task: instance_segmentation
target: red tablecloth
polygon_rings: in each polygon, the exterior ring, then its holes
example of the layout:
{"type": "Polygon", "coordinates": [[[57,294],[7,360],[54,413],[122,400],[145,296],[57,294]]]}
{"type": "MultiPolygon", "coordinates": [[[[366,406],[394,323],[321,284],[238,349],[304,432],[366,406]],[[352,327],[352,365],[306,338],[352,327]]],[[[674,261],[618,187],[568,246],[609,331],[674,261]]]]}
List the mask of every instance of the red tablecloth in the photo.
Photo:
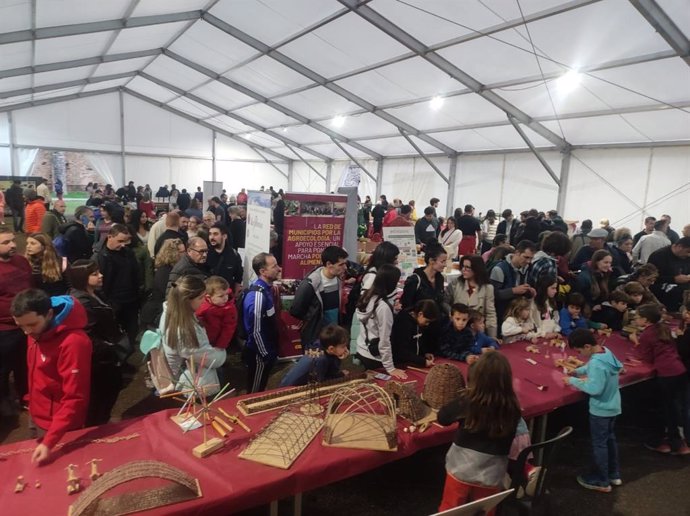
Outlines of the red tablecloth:
{"type": "MultiPolygon", "coordinates": [[[[56,452],[53,462],[39,468],[30,464],[30,453],[6,456],[7,452],[35,447],[33,440],[0,447],[0,506],[5,516],[33,513],[67,514],[68,507],[77,498],[66,494],[66,466],[71,463],[78,464],[80,478],[87,479],[89,471],[88,461],[95,458],[102,459],[98,469],[103,473],[127,462],[146,459],[160,460],[183,470],[200,481],[203,498],[160,508],[151,514],[227,514],[322,486],[375,468],[386,463],[411,455],[422,449],[450,442],[455,427],[442,428],[433,425],[424,433],[407,434],[401,430],[410,423],[399,418],[397,452],[379,452],[326,447],[320,444],[319,434],[289,470],[282,470],[237,458],[238,453],[247,445],[250,435],[238,427],[231,433],[223,450],[203,459],[194,458],[190,450],[202,441],[201,429],[184,433],[168,419],[175,411],[163,411],[148,416],[70,433],[63,441],[91,440],[140,433],[139,438],[108,444],[96,443],[69,445],[56,452]],[[22,494],[13,494],[17,475],[23,475],[29,486],[22,494]],[[37,479],[43,484],[39,490],[33,486],[37,479]]],[[[515,387],[522,405],[525,418],[531,418],[582,399],[584,394],[562,384],[562,374],[553,364],[560,352],[551,347],[548,359],[545,345],[541,345],[542,353],[534,354],[525,351],[526,343],[514,343],[503,347],[502,351],[513,365],[515,387]],[[535,385],[524,381],[525,376],[549,388],[540,392],[535,385]],[[530,365],[525,358],[534,358],[538,365],[530,365]]],[[[643,365],[628,368],[628,372],[621,376],[621,386],[653,377],[653,368],[643,365]]],[[[630,352],[632,346],[623,338],[614,335],[605,343],[623,361],[630,352]]],[[[260,430],[277,415],[275,411],[243,418],[254,431],[260,430]]],[[[417,379],[420,391],[426,374],[409,370],[410,379],[417,379]]],[[[225,411],[235,413],[236,399],[220,402],[225,411]]],[[[466,373],[466,364],[457,364],[466,373]]],[[[131,488],[137,490],[142,487],[133,484],[131,488]]]]}

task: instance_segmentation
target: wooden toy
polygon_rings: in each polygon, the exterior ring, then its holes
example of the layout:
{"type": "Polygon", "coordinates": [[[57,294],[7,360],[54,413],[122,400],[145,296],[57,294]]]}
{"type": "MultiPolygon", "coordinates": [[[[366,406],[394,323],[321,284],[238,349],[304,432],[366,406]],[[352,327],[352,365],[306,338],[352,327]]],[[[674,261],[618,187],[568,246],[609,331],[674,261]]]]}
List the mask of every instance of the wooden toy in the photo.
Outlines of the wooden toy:
{"type": "Polygon", "coordinates": [[[76,473],[77,464],[70,464],[65,468],[68,472],[67,485],[67,493],[71,495],[81,491],[80,480],[76,473]]]}
{"type": "Polygon", "coordinates": [[[15,493],[19,493],[23,492],[27,484],[24,479],[24,477],[20,475],[17,478],[16,484],[14,490],[15,493]]]}
{"type": "Polygon", "coordinates": [[[97,463],[102,461],[102,459],[93,459],[87,463],[90,467],[90,478],[93,482],[94,481],[101,476],[103,476],[98,471],[98,465],[97,463]]]}

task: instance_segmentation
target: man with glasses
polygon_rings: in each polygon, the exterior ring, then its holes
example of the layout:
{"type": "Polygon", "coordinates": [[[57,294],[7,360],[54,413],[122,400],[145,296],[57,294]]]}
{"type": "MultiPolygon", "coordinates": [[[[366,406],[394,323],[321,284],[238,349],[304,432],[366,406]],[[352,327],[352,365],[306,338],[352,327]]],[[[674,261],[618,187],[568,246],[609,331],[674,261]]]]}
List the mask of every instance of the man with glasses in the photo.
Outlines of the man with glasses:
{"type": "Polygon", "coordinates": [[[189,239],[186,254],[176,263],[170,273],[166,291],[166,295],[172,284],[184,276],[191,275],[202,277],[204,279],[210,275],[206,264],[209,251],[206,241],[200,237],[193,237],[189,239]]]}

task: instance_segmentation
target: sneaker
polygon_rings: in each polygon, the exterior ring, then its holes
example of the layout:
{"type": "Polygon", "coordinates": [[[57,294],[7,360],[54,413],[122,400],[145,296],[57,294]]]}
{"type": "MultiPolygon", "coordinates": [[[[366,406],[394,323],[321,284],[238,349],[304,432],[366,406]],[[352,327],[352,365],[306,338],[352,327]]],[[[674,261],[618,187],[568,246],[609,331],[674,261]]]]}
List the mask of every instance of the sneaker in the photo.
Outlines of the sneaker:
{"type": "Polygon", "coordinates": [[[609,483],[613,486],[622,486],[623,484],[623,482],[621,478],[615,477],[617,478],[609,478],[609,483]]]}
{"type": "Polygon", "coordinates": [[[525,491],[527,495],[531,497],[534,496],[537,485],[537,483],[541,469],[541,466],[537,466],[530,471],[528,475],[528,481],[526,485],[525,491]]]}
{"type": "Polygon", "coordinates": [[[577,482],[583,487],[587,489],[593,490],[604,493],[611,493],[612,489],[609,483],[605,485],[599,481],[589,479],[583,476],[577,476],[577,482]]]}
{"type": "Polygon", "coordinates": [[[677,450],[671,451],[671,455],[678,456],[683,456],[690,455],[690,447],[685,443],[683,443],[677,450]]]}
{"type": "Polygon", "coordinates": [[[644,447],[652,451],[653,451],[664,454],[668,454],[671,452],[671,448],[669,444],[667,443],[662,443],[656,446],[654,446],[646,443],[645,442],[644,447]]]}

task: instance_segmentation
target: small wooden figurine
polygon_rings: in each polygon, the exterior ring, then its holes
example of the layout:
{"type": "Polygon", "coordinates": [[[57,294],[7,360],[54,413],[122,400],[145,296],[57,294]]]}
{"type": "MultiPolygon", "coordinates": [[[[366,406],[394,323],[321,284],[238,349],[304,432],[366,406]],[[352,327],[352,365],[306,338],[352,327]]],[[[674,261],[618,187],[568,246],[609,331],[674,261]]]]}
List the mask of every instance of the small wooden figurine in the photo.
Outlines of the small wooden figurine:
{"type": "Polygon", "coordinates": [[[85,464],[90,465],[90,473],[89,478],[90,476],[91,481],[94,481],[101,476],[102,476],[102,474],[98,472],[98,465],[97,463],[102,461],[102,459],[91,459],[90,461],[85,464]]]}
{"type": "Polygon", "coordinates": [[[19,493],[23,492],[27,484],[24,480],[24,477],[20,475],[20,476],[17,477],[17,479],[14,491],[15,493],[19,493]]]}
{"type": "Polygon", "coordinates": [[[39,480],[36,480],[35,483],[35,488],[38,489],[41,487],[41,484],[39,480]]]}
{"type": "Polygon", "coordinates": [[[76,473],[77,465],[73,464],[69,464],[66,468],[68,472],[67,485],[67,494],[74,494],[79,492],[81,488],[79,478],[76,473]]]}

